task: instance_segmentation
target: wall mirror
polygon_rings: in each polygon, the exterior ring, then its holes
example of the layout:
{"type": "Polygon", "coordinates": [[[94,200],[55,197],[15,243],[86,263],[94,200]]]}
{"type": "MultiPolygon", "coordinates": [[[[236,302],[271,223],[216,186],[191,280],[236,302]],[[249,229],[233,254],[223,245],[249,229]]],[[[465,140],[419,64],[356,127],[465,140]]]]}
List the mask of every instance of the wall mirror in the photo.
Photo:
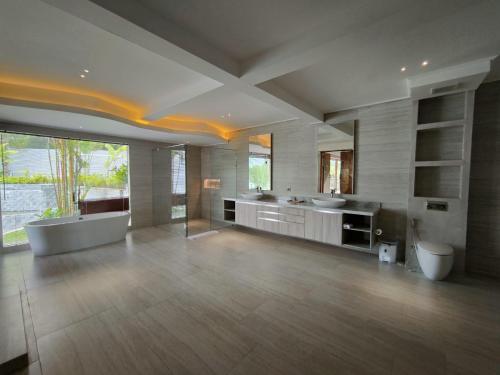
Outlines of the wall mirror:
{"type": "Polygon", "coordinates": [[[355,140],[356,120],[351,120],[336,124],[322,124],[317,127],[317,153],[319,161],[319,193],[354,194],[355,140]]]}
{"type": "Polygon", "coordinates": [[[261,188],[263,190],[272,190],[272,134],[260,134],[260,135],[249,136],[249,165],[249,190],[261,188]]]}

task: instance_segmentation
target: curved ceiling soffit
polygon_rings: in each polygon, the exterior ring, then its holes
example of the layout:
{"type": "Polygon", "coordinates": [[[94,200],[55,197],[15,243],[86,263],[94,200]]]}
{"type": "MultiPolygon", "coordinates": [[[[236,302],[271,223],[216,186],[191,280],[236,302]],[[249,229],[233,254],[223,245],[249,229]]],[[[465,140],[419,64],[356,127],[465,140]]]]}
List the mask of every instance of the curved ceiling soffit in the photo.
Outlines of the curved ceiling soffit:
{"type": "Polygon", "coordinates": [[[167,116],[158,120],[150,121],[143,118],[144,110],[136,104],[108,95],[95,92],[47,82],[34,81],[18,78],[0,76],[0,101],[8,104],[78,113],[115,120],[129,125],[147,129],[175,133],[202,135],[211,135],[227,141],[229,130],[223,124],[187,116],[167,116]]]}

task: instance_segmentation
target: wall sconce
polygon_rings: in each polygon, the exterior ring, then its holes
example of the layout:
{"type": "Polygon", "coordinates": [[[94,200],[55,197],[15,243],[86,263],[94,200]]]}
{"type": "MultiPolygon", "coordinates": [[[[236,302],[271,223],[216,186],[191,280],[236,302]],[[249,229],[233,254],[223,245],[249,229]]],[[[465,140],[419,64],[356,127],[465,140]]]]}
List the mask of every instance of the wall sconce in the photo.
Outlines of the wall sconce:
{"type": "Polygon", "coordinates": [[[220,184],[221,186],[220,179],[204,179],[203,184],[204,189],[220,189],[220,184]]]}

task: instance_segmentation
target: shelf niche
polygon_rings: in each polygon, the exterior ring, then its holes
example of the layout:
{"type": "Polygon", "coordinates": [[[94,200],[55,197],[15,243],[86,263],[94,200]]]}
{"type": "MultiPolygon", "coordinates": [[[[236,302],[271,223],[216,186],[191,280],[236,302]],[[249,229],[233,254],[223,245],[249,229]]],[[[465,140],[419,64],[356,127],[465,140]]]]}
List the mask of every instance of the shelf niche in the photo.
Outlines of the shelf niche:
{"type": "Polygon", "coordinates": [[[461,160],[463,157],[463,126],[456,126],[452,127],[439,128],[417,131],[416,154],[415,161],[433,161],[456,160],[461,160]]]}
{"type": "Polygon", "coordinates": [[[456,94],[434,97],[420,100],[418,108],[418,124],[436,123],[450,121],[460,120],[464,119],[465,113],[465,92],[456,94]]]}
{"type": "Polygon", "coordinates": [[[460,198],[461,193],[460,189],[461,183],[461,166],[441,166],[439,167],[417,167],[415,170],[415,175],[414,196],[417,197],[442,198],[460,198]]]}

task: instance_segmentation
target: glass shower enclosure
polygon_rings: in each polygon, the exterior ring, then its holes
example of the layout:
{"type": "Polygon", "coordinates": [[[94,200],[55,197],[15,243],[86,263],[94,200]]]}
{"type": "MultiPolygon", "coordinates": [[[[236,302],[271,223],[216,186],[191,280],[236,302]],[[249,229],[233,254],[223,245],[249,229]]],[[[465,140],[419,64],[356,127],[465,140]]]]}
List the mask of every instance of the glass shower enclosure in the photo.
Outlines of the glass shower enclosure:
{"type": "Polygon", "coordinates": [[[228,147],[218,146],[211,147],[203,147],[201,150],[201,188],[200,201],[201,208],[198,216],[188,216],[187,227],[187,232],[188,236],[195,236],[204,233],[217,230],[229,226],[235,223],[224,220],[224,215],[223,198],[236,198],[237,162],[236,152],[228,147]]]}
{"type": "Polygon", "coordinates": [[[153,224],[171,233],[186,236],[187,234],[187,207],[188,203],[187,192],[187,175],[188,171],[187,166],[188,149],[186,145],[174,145],[154,149],[152,158],[154,174],[153,177],[153,224]]]}
{"type": "Polygon", "coordinates": [[[153,150],[153,225],[158,227],[172,234],[191,237],[226,227],[234,222],[224,220],[223,198],[234,198],[236,194],[236,181],[237,175],[236,154],[234,150],[219,146],[203,147],[180,145],[157,148],[153,150]]]}

